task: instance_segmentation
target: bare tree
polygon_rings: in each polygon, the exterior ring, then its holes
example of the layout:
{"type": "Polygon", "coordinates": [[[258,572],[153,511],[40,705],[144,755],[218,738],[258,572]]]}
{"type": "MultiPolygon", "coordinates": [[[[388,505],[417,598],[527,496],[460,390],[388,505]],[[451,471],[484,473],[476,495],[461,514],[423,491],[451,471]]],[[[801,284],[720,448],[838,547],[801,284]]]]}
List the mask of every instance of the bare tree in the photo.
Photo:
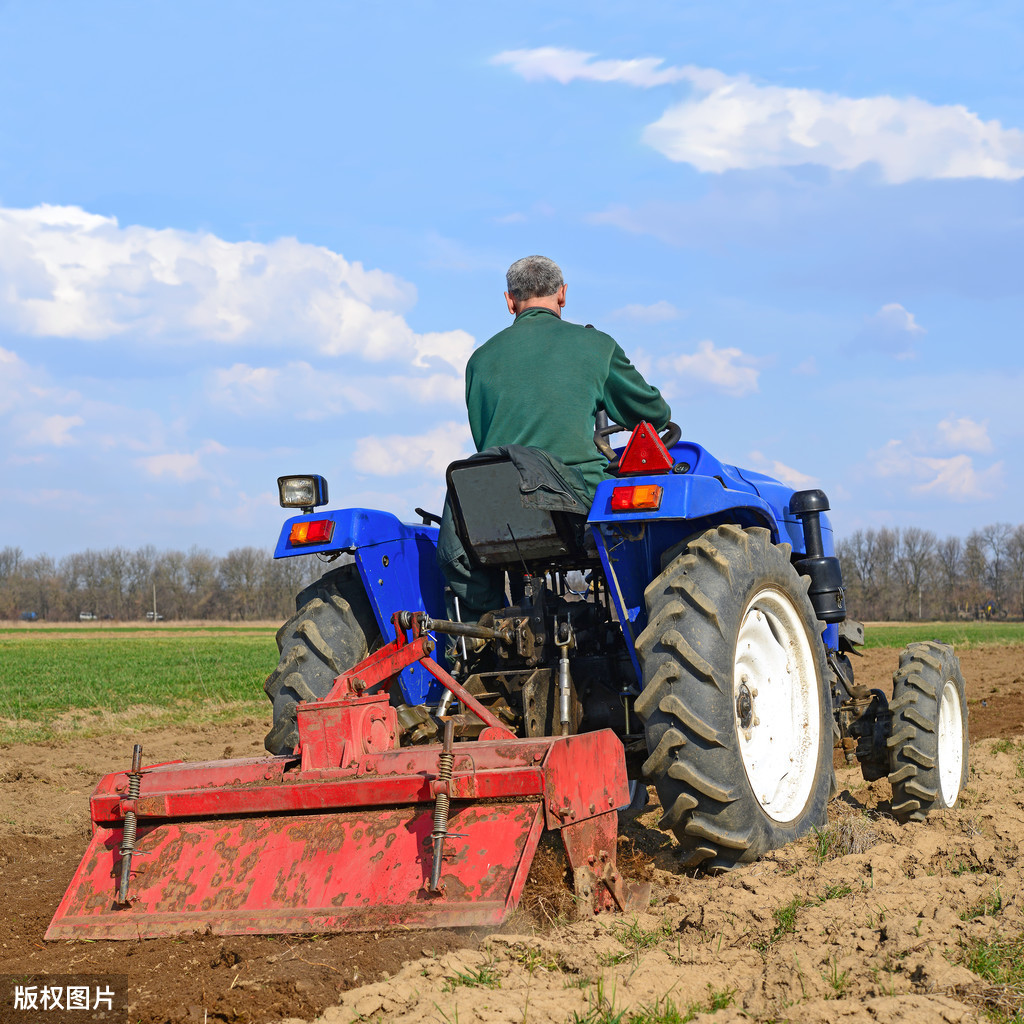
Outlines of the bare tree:
{"type": "Polygon", "coordinates": [[[960,612],[961,593],[960,595],[963,555],[963,545],[959,537],[950,536],[937,543],[935,553],[939,590],[942,595],[941,608],[945,616],[954,615],[960,612]]]}
{"type": "Polygon", "coordinates": [[[261,618],[265,602],[263,587],[266,576],[268,557],[266,552],[253,546],[231,550],[221,561],[218,574],[223,588],[223,602],[228,618],[240,617],[244,619],[261,618]]]}
{"type": "Polygon", "coordinates": [[[1004,603],[1007,578],[1008,547],[1013,531],[1009,523],[995,523],[982,528],[980,535],[987,554],[987,570],[986,577],[991,593],[991,598],[1000,609],[1004,603]]]}
{"type": "Polygon", "coordinates": [[[903,582],[903,617],[907,619],[914,618],[923,619],[923,595],[925,585],[934,563],[936,543],[935,533],[916,527],[908,527],[903,530],[900,540],[898,563],[898,570],[903,582]]]}
{"type": "Polygon", "coordinates": [[[1011,610],[1024,619],[1024,524],[1019,524],[1014,529],[1007,545],[1008,590],[1014,594],[1011,610]]]}
{"type": "Polygon", "coordinates": [[[970,533],[964,545],[962,561],[962,577],[964,586],[965,602],[969,608],[976,609],[981,605],[986,595],[987,562],[985,552],[985,543],[979,531],[975,530],[970,533]]]}

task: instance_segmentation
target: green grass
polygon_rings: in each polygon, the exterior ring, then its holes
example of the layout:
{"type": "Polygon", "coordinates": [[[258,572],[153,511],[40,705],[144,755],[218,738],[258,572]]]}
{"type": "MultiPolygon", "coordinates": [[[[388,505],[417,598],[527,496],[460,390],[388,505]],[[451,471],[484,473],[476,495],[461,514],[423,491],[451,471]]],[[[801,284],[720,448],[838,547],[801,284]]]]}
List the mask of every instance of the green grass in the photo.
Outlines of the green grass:
{"type": "Polygon", "coordinates": [[[775,925],[770,936],[754,941],[751,946],[765,958],[780,939],[787,935],[795,933],[798,913],[801,908],[811,905],[811,901],[798,896],[793,898],[790,902],[774,910],[773,915],[775,925]]]}
{"type": "Polygon", "coordinates": [[[198,624],[178,625],[171,623],[128,625],[113,623],[103,626],[83,626],[71,622],[63,624],[47,625],[30,624],[23,626],[0,626],[0,636],[7,635],[18,637],[25,636],[29,637],[37,633],[64,634],[72,633],[76,636],[100,636],[177,631],[201,633],[242,633],[267,634],[267,625],[256,625],[249,623],[240,623],[236,625],[210,625],[198,624]]]}
{"type": "Polygon", "coordinates": [[[989,983],[991,988],[980,994],[989,1019],[998,1024],[1021,1024],[1024,1020],[1024,936],[1008,937],[997,934],[990,938],[971,941],[961,947],[959,959],[963,965],[989,983]]]}
{"type": "Polygon", "coordinates": [[[852,887],[846,884],[838,883],[826,887],[822,895],[818,897],[819,902],[822,903],[834,899],[841,899],[853,893],[852,887]]]}
{"type": "Polygon", "coordinates": [[[719,1010],[729,1008],[734,1003],[735,989],[715,990],[709,982],[707,988],[708,994],[706,999],[691,1003],[684,1008],[680,1007],[667,995],[651,1004],[633,1011],[615,1010],[613,1001],[605,998],[599,986],[598,1002],[585,1013],[574,1012],[569,1019],[569,1024],[687,1024],[703,1013],[715,1013],[719,1010]]]}
{"type": "Polygon", "coordinates": [[[997,886],[990,895],[986,896],[976,904],[968,908],[960,914],[961,920],[968,921],[987,916],[994,917],[1002,911],[1003,901],[1001,891],[997,886]]]}
{"type": "Polygon", "coordinates": [[[773,917],[776,923],[770,941],[774,942],[785,935],[795,933],[798,910],[808,904],[802,897],[795,897],[789,903],[773,911],[773,917]]]}
{"type": "Polygon", "coordinates": [[[223,717],[229,707],[242,712],[266,705],[261,685],[278,660],[272,629],[169,630],[163,631],[83,630],[57,637],[38,631],[21,630],[0,634],[0,742],[49,739],[59,732],[54,719],[61,715],[65,728],[71,711],[79,731],[97,728],[103,712],[157,713],[157,718],[223,717]]]}
{"type": "Polygon", "coordinates": [[[865,648],[891,647],[900,648],[913,641],[934,640],[961,648],[990,644],[1024,643],[1024,622],[1000,622],[966,621],[965,622],[896,624],[873,624],[865,629],[865,648]]]}
{"type": "Polygon", "coordinates": [[[445,981],[443,991],[452,992],[459,987],[480,987],[492,989],[501,988],[501,979],[491,964],[485,964],[475,971],[457,972],[445,981]]]}
{"type": "Polygon", "coordinates": [[[671,935],[671,927],[663,920],[658,927],[648,930],[641,927],[635,918],[630,924],[620,926],[613,931],[616,938],[625,948],[621,951],[603,956],[601,961],[607,965],[616,965],[638,957],[641,952],[655,947],[664,939],[671,935]]]}

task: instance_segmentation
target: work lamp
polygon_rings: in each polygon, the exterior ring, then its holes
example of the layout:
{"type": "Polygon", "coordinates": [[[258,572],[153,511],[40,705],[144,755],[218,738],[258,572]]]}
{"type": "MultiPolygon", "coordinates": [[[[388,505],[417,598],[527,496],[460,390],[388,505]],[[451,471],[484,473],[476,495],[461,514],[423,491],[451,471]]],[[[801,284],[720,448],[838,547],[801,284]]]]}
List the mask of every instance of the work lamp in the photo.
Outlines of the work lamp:
{"type": "Polygon", "coordinates": [[[285,508],[299,508],[308,513],[315,508],[328,503],[328,486],[325,478],[318,475],[296,475],[278,477],[279,499],[280,505],[285,508]]]}

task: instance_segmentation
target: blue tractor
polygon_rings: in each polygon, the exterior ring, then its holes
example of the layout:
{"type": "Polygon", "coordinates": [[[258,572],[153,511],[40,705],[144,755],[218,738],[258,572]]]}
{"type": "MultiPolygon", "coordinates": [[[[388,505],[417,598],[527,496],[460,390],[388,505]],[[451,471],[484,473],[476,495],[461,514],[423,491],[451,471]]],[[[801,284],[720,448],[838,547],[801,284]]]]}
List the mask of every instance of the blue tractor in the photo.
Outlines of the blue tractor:
{"type": "MultiPolygon", "coordinates": [[[[863,628],[849,619],[823,491],[795,490],[766,475],[722,463],[698,443],[683,441],[672,423],[662,437],[642,423],[619,451],[607,442],[618,426],[602,423],[594,438],[611,463],[587,516],[539,507],[522,489],[520,476],[507,453],[477,456],[448,467],[449,498],[460,538],[474,563],[508,573],[507,602],[471,624],[450,610],[436,556],[439,517],[416,509],[423,522],[407,525],[388,512],[357,508],[326,511],[327,485],[321,476],[281,477],[281,505],[303,510],[284,524],[274,557],[309,555],[343,562],[297,596],[297,611],[279,630],[280,663],[265,683],[275,717],[265,745],[274,754],[289,754],[297,745],[296,707],[327,695],[336,677],[388,640],[396,612],[419,613],[424,630],[445,637],[447,669],[470,693],[519,737],[555,736],[610,728],[622,739],[639,807],[652,783],[663,807],[662,826],[675,832],[685,865],[718,871],[750,861],[826,823],[826,807],[834,789],[833,750],[838,744],[869,780],[888,776],[893,788],[892,813],[901,820],[923,818],[933,808],[953,807],[968,775],[967,708],[960,666],[950,647],[931,641],[911,644],[901,655],[891,696],[854,683],[851,655],[863,640],[863,628]]],[[[484,725],[417,663],[404,669],[390,701],[396,707],[403,746],[437,742],[449,722],[457,740],[477,737],[484,725]]]]}

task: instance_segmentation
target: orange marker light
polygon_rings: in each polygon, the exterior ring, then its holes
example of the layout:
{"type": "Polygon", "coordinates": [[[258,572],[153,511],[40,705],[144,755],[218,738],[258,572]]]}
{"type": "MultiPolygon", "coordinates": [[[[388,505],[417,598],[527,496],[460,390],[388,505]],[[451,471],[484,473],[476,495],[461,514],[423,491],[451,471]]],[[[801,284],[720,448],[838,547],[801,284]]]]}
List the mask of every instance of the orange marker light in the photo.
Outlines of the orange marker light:
{"type": "Polygon", "coordinates": [[[320,544],[328,543],[333,535],[334,521],[329,519],[295,523],[291,528],[289,536],[289,543],[293,546],[320,544]]]}
{"type": "Polygon", "coordinates": [[[611,511],[656,510],[660,507],[663,494],[663,487],[659,485],[616,486],[612,492],[611,511]]]}

